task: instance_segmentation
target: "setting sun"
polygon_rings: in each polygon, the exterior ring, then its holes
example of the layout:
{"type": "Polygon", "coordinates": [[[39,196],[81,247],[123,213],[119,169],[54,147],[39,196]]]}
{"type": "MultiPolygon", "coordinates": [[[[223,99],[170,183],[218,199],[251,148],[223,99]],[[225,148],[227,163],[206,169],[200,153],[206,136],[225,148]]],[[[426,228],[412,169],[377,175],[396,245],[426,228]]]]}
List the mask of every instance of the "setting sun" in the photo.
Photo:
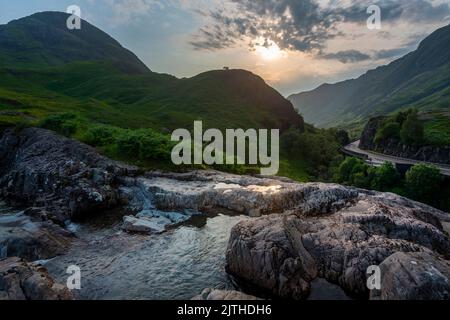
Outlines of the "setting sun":
{"type": "Polygon", "coordinates": [[[283,52],[275,42],[269,40],[266,45],[260,45],[256,46],[255,50],[257,54],[266,60],[274,60],[279,58],[282,56],[283,52]]]}

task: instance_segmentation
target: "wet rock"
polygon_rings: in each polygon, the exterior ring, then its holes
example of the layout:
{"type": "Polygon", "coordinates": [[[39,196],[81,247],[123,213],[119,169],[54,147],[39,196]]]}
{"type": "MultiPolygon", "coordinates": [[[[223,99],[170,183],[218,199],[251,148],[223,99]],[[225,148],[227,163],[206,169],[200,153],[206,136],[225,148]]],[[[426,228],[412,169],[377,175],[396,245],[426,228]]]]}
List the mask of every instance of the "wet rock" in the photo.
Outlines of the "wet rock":
{"type": "Polygon", "coordinates": [[[185,174],[152,172],[143,177],[125,180],[124,185],[120,190],[122,197],[127,198],[130,208],[139,211],[147,208],[149,198],[151,202],[151,209],[182,212],[186,210],[199,211],[207,211],[212,208],[222,208],[252,216],[260,216],[292,209],[299,209],[317,214],[331,210],[337,210],[345,203],[346,199],[355,198],[358,192],[349,188],[337,185],[329,185],[317,183],[309,184],[298,184],[287,179],[250,177],[227,174],[214,171],[194,171],[185,174]],[[319,200],[323,202],[323,207],[315,207],[319,200]]]}
{"type": "MultiPolygon", "coordinates": [[[[386,259],[398,252],[428,252],[436,259],[450,259],[450,242],[439,221],[450,219],[448,214],[435,209],[395,195],[360,190],[352,197],[333,196],[329,186],[322,189],[320,187],[313,192],[314,196],[304,195],[298,203],[298,208],[267,216],[242,222],[233,228],[227,252],[227,270],[241,281],[246,282],[278,297],[294,299],[305,299],[310,295],[312,281],[319,277],[338,285],[354,297],[369,298],[369,291],[366,285],[366,271],[369,266],[392,263],[386,259]],[[338,206],[332,201],[339,201],[338,206]]],[[[439,295],[445,295],[445,291],[439,291],[439,295]]],[[[338,195],[342,191],[336,188],[338,195]]]]}
{"type": "Polygon", "coordinates": [[[55,214],[54,219],[60,221],[78,217],[96,211],[107,209],[115,206],[120,202],[114,185],[121,176],[135,173],[137,169],[108,159],[98,154],[95,149],[76,141],[65,138],[46,130],[35,128],[23,129],[18,135],[14,130],[6,130],[0,141],[0,196],[11,201],[15,201],[23,205],[45,208],[50,215],[55,214]]]}
{"type": "Polygon", "coordinates": [[[373,290],[371,296],[372,299],[393,300],[450,300],[450,261],[444,260],[429,252],[409,253],[398,252],[389,257],[380,265],[381,273],[381,291],[373,290]]]}
{"type": "Polygon", "coordinates": [[[130,233],[151,234],[156,233],[156,234],[164,232],[166,230],[165,227],[168,223],[166,219],[157,219],[137,218],[133,216],[125,216],[123,222],[122,229],[130,233]]]}
{"type": "Polygon", "coordinates": [[[30,261],[41,260],[52,258],[58,255],[64,254],[70,245],[73,238],[72,234],[59,226],[50,221],[36,221],[22,213],[10,215],[0,215],[0,258],[11,257],[18,257],[26,259],[30,261]]]}
{"type": "Polygon", "coordinates": [[[193,298],[192,300],[203,300],[226,301],[236,301],[240,300],[247,301],[256,300],[260,300],[260,299],[254,296],[248,295],[238,291],[219,290],[213,289],[205,289],[200,295],[193,298]]]}
{"type": "Polygon", "coordinates": [[[64,286],[55,282],[48,274],[44,267],[32,265],[18,258],[7,258],[0,261],[0,300],[72,300],[73,297],[70,291],[64,286]]]}

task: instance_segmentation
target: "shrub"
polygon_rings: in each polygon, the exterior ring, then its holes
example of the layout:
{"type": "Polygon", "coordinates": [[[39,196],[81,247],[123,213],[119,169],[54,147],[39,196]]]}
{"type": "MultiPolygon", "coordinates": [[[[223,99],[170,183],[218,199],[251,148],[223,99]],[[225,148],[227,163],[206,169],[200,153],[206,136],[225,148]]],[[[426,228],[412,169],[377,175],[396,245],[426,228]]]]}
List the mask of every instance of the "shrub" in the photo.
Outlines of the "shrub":
{"type": "Polygon", "coordinates": [[[414,145],[421,144],[424,139],[424,128],[421,122],[418,117],[418,113],[416,110],[412,110],[408,115],[401,128],[400,134],[402,142],[406,145],[414,145]]]}
{"type": "Polygon", "coordinates": [[[165,136],[150,129],[140,129],[138,130],[124,130],[117,135],[116,140],[117,151],[123,156],[133,158],[137,158],[141,160],[165,160],[170,159],[172,144],[168,137],[165,136]]]}
{"type": "Polygon", "coordinates": [[[82,138],[83,142],[84,142],[93,146],[104,146],[109,145],[114,143],[115,139],[115,135],[116,135],[119,129],[107,126],[97,125],[87,129],[87,131],[83,134],[82,138]]]}
{"type": "Polygon", "coordinates": [[[405,184],[408,195],[412,198],[416,200],[432,204],[440,202],[440,186],[444,178],[437,167],[423,164],[419,164],[414,166],[406,173],[405,184]]]}
{"type": "Polygon", "coordinates": [[[400,124],[396,122],[389,122],[385,124],[377,131],[375,138],[375,143],[378,144],[388,139],[398,139],[400,138],[400,134],[401,128],[400,124]]]}
{"type": "Polygon", "coordinates": [[[344,160],[340,165],[338,171],[338,182],[356,186],[359,187],[367,187],[368,182],[366,179],[368,176],[369,166],[363,162],[363,161],[353,157],[349,157],[344,160]]]}
{"type": "Polygon", "coordinates": [[[43,128],[54,131],[63,135],[69,137],[76,133],[78,126],[77,116],[73,114],[69,113],[64,114],[50,115],[41,120],[38,125],[43,128]]]}
{"type": "Polygon", "coordinates": [[[400,175],[397,170],[395,166],[389,162],[385,162],[381,167],[377,168],[373,168],[372,173],[373,171],[373,177],[371,181],[371,187],[376,190],[383,191],[387,191],[395,187],[398,183],[400,179],[400,175]]]}

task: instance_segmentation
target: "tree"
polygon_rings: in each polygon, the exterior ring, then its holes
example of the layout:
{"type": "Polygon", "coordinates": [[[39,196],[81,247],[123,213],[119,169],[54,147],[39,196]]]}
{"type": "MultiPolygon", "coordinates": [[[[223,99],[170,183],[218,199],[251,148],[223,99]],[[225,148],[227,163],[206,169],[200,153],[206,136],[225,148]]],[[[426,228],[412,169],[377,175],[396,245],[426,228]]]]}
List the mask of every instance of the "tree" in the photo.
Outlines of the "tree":
{"type": "Polygon", "coordinates": [[[375,138],[375,144],[379,144],[387,139],[393,138],[394,139],[398,139],[400,136],[400,132],[401,128],[399,123],[395,122],[389,122],[385,124],[377,131],[375,138]]]}
{"type": "Polygon", "coordinates": [[[343,130],[337,130],[336,134],[336,138],[338,142],[339,142],[341,146],[345,146],[349,144],[351,142],[347,131],[343,130]]]}
{"type": "Polygon", "coordinates": [[[373,176],[371,182],[371,187],[376,190],[381,191],[387,191],[396,186],[400,179],[400,175],[396,168],[393,164],[389,162],[385,162],[382,166],[378,168],[374,168],[373,172],[373,176]]]}
{"type": "Polygon", "coordinates": [[[413,109],[408,115],[402,126],[400,133],[401,138],[402,142],[406,145],[410,145],[419,144],[423,142],[424,138],[424,129],[423,125],[419,119],[417,110],[413,109]]]}
{"type": "Polygon", "coordinates": [[[443,179],[442,175],[437,167],[423,164],[419,164],[412,167],[406,174],[405,184],[408,195],[413,199],[431,204],[435,204],[439,202],[440,188],[443,179]]]}
{"type": "Polygon", "coordinates": [[[363,161],[356,158],[350,157],[343,161],[339,167],[338,174],[338,182],[347,184],[362,188],[370,188],[370,179],[369,172],[370,166],[363,162],[363,161]]]}

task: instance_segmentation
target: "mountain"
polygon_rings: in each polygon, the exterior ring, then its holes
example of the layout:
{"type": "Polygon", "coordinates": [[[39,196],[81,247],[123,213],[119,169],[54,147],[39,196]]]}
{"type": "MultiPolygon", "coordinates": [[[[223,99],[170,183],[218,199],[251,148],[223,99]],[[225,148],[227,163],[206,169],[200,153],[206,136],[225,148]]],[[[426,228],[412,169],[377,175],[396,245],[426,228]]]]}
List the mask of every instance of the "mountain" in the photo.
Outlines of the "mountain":
{"type": "Polygon", "coordinates": [[[81,30],[69,30],[66,26],[67,14],[56,12],[43,12],[11,22],[0,27],[0,121],[7,124],[17,122],[20,118],[39,119],[49,114],[69,112],[75,113],[92,121],[127,128],[149,127],[167,130],[179,128],[190,128],[195,120],[204,120],[205,127],[226,128],[275,128],[286,129],[292,126],[301,127],[304,121],[294,109],[291,103],[257,76],[245,70],[219,70],[203,73],[194,77],[181,79],[169,75],[152,72],[133,54],[104,32],[83,20],[81,30]]]}
{"type": "Polygon", "coordinates": [[[450,102],[450,25],[437,30],[420,43],[418,49],[389,64],[370,71],[358,78],[333,84],[325,84],[314,90],[290,96],[289,99],[300,113],[304,116],[306,121],[324,127],[347,125],[360,121],[365,121],[370,117],[382,114],[386,114],[406,108],[414,107],[422,111],[448,109],[450,102]]]}
{"type": "Polygon", "coordinates": [[[26,66],[59,65],[76,61],[99,61],[110,60],[121,66],[127,71],[135,73],[144,73],[150,71],[133,53],[123,47],[114,39],[102,31],[83,20],[81,30],[69,30],[65,24],[70,15],[58,12],[42,12],[20,19],[12,21],[6,25],[0,25],[0,66],[7,67],[12,64],[16,66],[26,66]]]}

